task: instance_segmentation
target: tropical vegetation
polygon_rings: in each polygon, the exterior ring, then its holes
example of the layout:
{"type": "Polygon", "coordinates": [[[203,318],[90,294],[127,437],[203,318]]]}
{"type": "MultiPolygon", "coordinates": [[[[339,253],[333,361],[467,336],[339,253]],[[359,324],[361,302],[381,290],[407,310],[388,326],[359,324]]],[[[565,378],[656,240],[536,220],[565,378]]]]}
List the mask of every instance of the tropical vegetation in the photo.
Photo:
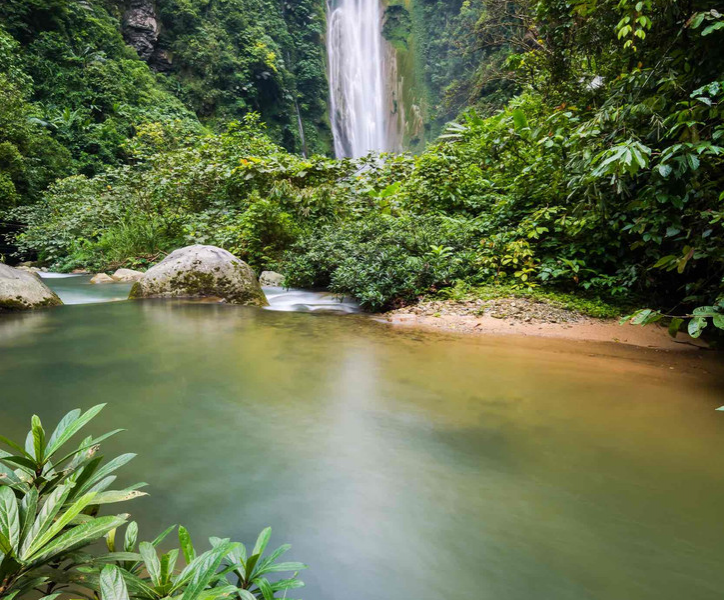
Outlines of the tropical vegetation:
{"type": "Polygon", "coordinates": [[[322,43],[323,2],[285,3],[282,13],[263,2],[159,2],[166,47],[174,56],[173,68],[154,72],[122,41],[115,2],[38,1],[32,5],[12,1],[0,7],[0,78],[5,110],[0,117],[0,199],[7,219],[26,227],[14,239],[18,254],[61,270],[149,265],[177,246],[200,241],[226,247],[258,269],[281,270],[289,285],[325,287],[357,298],[369,310],[385,310],[458,285],[555,290],[646,309],[631,316],[637,324],[668,318],[673,332],[685,326],[693,336],[724,326],[724,99],[723,16],[704,1],[641,0],[513,1],[490,0],[390,2],[385,34],[392,43],[407,44],[413,34],[425,66],[428,129],[442,134],[419,154],[371,156],[358,161],[329,159],[322,43]],[[304,148],[293,124],[298,103],[308,147],[304,148]]]}
{"type": "Polygon", "coordinates": [[[271,600],[303,586],[296,573],[307,566],[297,562],[282,562],[278,559],[291,547],[284,545],[265,556],[271,533],[270,527],[263,530],[249,552],[243,544],[216,537],[209,538],[210,549],[200,551],[184,527],[177,527],[178,545],[162,553],[160,546],[169,547],[167,538],[177,526],[169,527],[151,541],[139,541],[139,528],[127,513],[101,515],[108,506],[132,500],[146,493],[139,491],[143,483],[117,490],[112,488],[116,479],[115,472],[135,457],[128,452],[105,462],[99,453],[101,442],[121,431],[115,430],[97,437],[87,436],[77,445],[70,442],[106,405],[97,405],[84,412],[78,409],[68,412],[48,437],[38,416],[34,416],[24,445],[0,435],[0,443],[10,450],[0,450],[0,597],[7,600],[24,598],[34,594],[45,600],[66,596],[115,600],[144,599],[214,600],[221,598],[237,598],[241,600],[271,600]],[[278,573],[292,572],[291,577],[279,578],[278,573]],[[94,543],[104,537],[106,548],[94,543]]]}

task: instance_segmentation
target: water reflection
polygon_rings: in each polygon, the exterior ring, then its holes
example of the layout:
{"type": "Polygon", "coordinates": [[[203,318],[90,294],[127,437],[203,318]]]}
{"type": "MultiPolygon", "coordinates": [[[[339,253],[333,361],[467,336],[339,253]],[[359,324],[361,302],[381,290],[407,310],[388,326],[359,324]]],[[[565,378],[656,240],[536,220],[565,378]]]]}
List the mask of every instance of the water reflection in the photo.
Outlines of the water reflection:
{"type": "Polygon", "coordinates": [[[385,598],[527,600],[532,598],[669,600],[718,598],[724,583],[719,563],[724,541],[719,525],[724,491],[724,419],[712,409],[721,404],[721,371],[706,360],[674,361],[667,354],[601,345],[491,338],[471,339],[394,330],[361,315],[340,316],[276,312],[236,306],[146,301],[60,307],[21,319],[0,319],[0,419],[4,432],[19,438],[32,412],[39,412],[48,422],[74,407],[110,401],[93,430],[123,427],[130,431],[108,442],[106,454],[134,451],[140,455],[125,471],[124,482],[149,481],[151,496],[128,505],[148,538],[168,523],[185,523],[197,538],[220,534],[250,541],[266,524],[273,524],[275,541],[293,543],[292,557],[310,563],[303,598],[321,600],[385,598]]]}

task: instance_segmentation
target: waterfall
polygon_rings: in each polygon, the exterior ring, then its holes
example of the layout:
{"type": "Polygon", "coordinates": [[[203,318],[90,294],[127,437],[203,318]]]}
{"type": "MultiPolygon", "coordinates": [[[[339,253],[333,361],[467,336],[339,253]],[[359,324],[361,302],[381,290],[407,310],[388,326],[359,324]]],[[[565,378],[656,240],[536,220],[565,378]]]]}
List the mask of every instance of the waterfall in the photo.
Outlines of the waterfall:
{"type": "Polygon", "coordinates": [[[358,158],[372,151],[392,151],[395,145],[390,138],[390,105],[386,83],[386,47],[382,35],[382,16],[380,0],[328,0],[328,12],[327,46],[329,66],[331,123],[333,131],[336,156],[358,158]]]}

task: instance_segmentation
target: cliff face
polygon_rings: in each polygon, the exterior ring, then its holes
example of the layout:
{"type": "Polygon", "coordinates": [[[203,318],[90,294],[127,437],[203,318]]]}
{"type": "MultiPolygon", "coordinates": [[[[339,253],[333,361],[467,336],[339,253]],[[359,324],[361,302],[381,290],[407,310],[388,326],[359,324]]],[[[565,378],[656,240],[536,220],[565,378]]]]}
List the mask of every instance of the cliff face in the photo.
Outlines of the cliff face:
{"type": "Polygon", "coordinates": [[[415,152],[421,151],[429,140],[426,124],[428,120],[429,108],[428,92],[424,72],[424,57],[420,35],[421,28],[419,23],[420,15],[414,0],[383,0],[384,11],[383,26],[383,36],[387,42],[387,77],[390,90],[391,111],[395,117],[393,125],[400,138],[402,149],[415,152]]]}
{"type": "Polygon", "coordinates": [[[171,64],[170,59],[165,50],[159,47],[160,21],[157,15],[157,8],[154,0],[130,0],[123,15],[122,26],[122,32],[126,42],[135,49],[141,59],[148,63],[150,67],[157,71],[170,71],[171,64]]]}
{"type": "Polygon", "coordinates": [[[156,8],[153,0],[131,0],[123,18],[123,34],[128,44],[134,48],[142,59],[148,62],[156,50],[159,34],[159,25],[156,13],[156,8]]]}

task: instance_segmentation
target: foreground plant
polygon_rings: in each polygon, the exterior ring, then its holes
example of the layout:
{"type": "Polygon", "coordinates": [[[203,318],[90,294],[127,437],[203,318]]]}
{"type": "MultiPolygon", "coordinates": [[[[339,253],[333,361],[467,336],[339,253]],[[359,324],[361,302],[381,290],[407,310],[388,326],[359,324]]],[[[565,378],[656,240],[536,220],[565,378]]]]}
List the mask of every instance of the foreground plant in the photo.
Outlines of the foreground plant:
{"type": "Polygon", "coordinates": [[[174,599],[187,600],[215,600],[219,598],[239,598],[243,600],[273,600],[278,592],[286,594],[287,590],[303,587],[303,583],[297,577],[297,572],[307,566],[297,562],[276,562],[291,547],[285,544],[264,558],[263,554],[271,536],[271,528],[264,529],[249,554],[243,544],[215,537],[210,538],[211,549],[198,555],[187,530],[179,526],[178,535],[179,546],[159,555],[157,547],[175,527],[169,528],[152,542],[141,542],[136,549],[137,527],[133,522],[127,527],[121,553],[117,551],[115,532],[108,536],[108,547],[111,553],[124,560],[103,566],[90,566],[79,569],[82,574],[75,577],[77,581],[83,581],[86,586],[100,593],[102,600],[128,600],[132,598],[144,600],[174,599]],[[272,582],[266,577],[272,574],[293,571],[292,577],[272,582]],[[180,557],[186,565],[182,570],[175,568],[180,557]]]}
{"type": "Polygon", "coordinates": [[[4,600],[20,599],[31,593],[41,595],[43,600],[53,600],[63,593],[101,600],[156,600],[167,599],[190,600],[215,600],[219,598],[238,598],[242,600],[273,600],[279,594],[304,586],[296,575],[306,564],[277,561],[291,546],[285,544],[264,558],[271,533],[270,527],[263,530],[249,554],[243,544],[215,537],[209,539],[212,548],[198,555],[186,528],[178,527],[179,547],[159,555],[157,548],[177,526],[170,527],[150,542],[138,542],[138,526],[134,521],[127,524],[122,544],[116,541],[118,528],[127,523],[128,514],[98,516],[102,505],[129,500],[142,495],[139,484],[120,490],[109,490],[116,478],[112,473],[132,459],[135,454],[124,454],[104,464],[98,452],[100,442],[120,431],[115,430],[96,438],[86,437],[77,448],[64,454],[61,450],[105,405],[98,405],[83,413],[77,409],[64,416],[48,440],[39,417],[34,416],[24,446],[0,435],[0,442],[15,452],[0,451],[0,597],[4,600]],[[108,552],[97,552],[88,546],[105,536],[108,552]],[[267,576],[288,571],[294,572],[291,577],[271,582],[267,576]],[[176,568],[181,556],[186,566],[176,568]]]}
{"type": "Polygon", "coordinates": [[[120,431],[116,430],[96,438],[86,437],[75,450],[60,452],[68,443],[105,405],[97,405],[84,413],[74,409],[63,418],[48,439],[38,416],[33,416],[31,429],[23,446],[0,435],[0,441],[15,452],[0,451],[0,597],[10,599],[23,596],[34,589],[49,594],[62,587],[57,584],[60,574],[79,565],[113,560],[109,555],[94,557],[77,551],[126,522],[127,515],[97,516],[102,505],[133,499],[144,494],[136,490],[144,483],[121,490],[108,490],[116,478],[112,473],[133,458],[134,454],[124,454],[104,464],[98,453],[100,442],[120,431]]]}

